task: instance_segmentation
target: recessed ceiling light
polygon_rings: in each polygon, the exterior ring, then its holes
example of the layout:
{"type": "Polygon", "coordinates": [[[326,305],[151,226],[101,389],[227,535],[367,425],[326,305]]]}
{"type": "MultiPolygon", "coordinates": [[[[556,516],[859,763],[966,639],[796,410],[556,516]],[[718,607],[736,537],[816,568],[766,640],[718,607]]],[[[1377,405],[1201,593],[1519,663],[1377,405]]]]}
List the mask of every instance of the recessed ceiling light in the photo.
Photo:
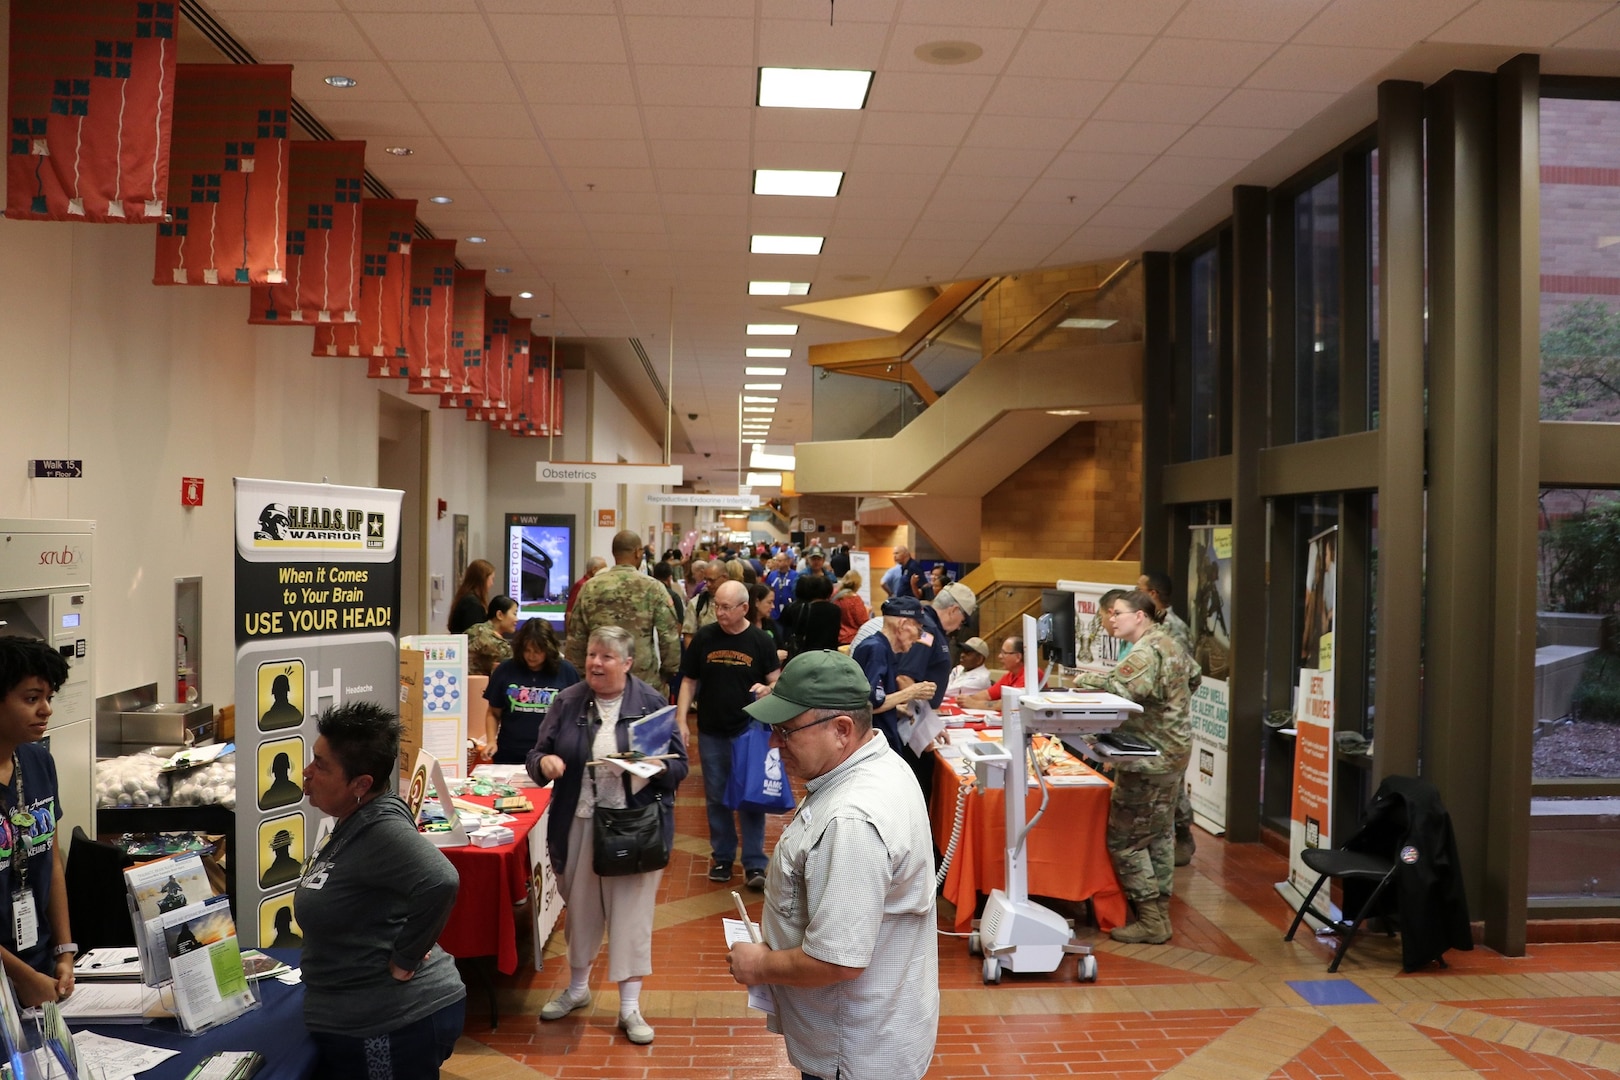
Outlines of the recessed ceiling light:
{"type": "Polygon", "coordinates": [[[443,205],[450,204],[454,201],[452,197],[441,195],[430,196],[429,201],[435,204],[443,205]]]}
{"type": "Polygon", "coordinates": [[[403,146],[390,146],[385,148],[385,152],[391,155],[403,157],[412,155],[414,152],[411,148],[403,146]]]}
{"type": "Polygon", "coordinates": [[[781,383],[772,382],[770,383],[744,383],[744,390],[765,391],[779,391],[782,387],[781,383]]]}
{"type": "Polygon", "coordinates": [[[1093,329],[1100,330],[1109,328],[1117,324],[1118,319],[1081,318],[1077,317],[1062,320],[1058,325],[1063,328],[1080,329],[1093,329]]]}
{"type": "Polygon", "coordinates": [[[758,396],[746,395],[742,398],[745,404],[776,404],[779,398],[772,396],[758,396]]]}
{"type": "Polygon", "coordinates": [[[983,48],[975,43],[961,40],[942,40],[919,45],[914,51],[914,56],[927,63],[943,65],[954,65],[968,63],[978,59],[983,55],[983,48]]]}
{"type": "Polygon", "coordinates": [[[1050,415],[1063,417],[1076,416],[1085,416],[1090,415],[1089,410],[1077,409],[1054,409],[1045,411],[1050,415]]]}
{"type": "MultiPolygon", "coordinates": [[[[792,350],[788,348],[764,347],[750,347],[745,350],[747,358],[786,358],[791,356],[792,350]]],[[[752,375],[785,375],[786,368],[764,367],[748,367],[744,373],[752,375]]]]}
{"type": "Polygon", "coordinates": [[[533,299],[534,293],[530,291],[522,291],[517,295],[522,299],[533,299]]]}
{"type": "Polygon", "coordinates": [[[495,267],[492,272],[499,274],[506,274],[511,273],[511,269],[508,267],[495,267]]]}
{"type": "Polygon", "coordinates": [[[750,253],[800,255],[820,255],[825,237],[814,236],[769,235],[752,235],[750,253]]]}
{"type": "Polygon", "coordinates": [[[749,295],[793,295],[798,296],[807,295],[810,286],[808,282],[764,281],[749,281],[749,295]]]}
{"type": "Polygon", "coordinates": [[[830,198],[838,195],[844,174],[840,171],[781,170],[755,169],[753,194],[760,195],[822,197],[830,198]]]}
{"type": "Polygon", "coordinates": [[[760,107],[837,109],[852,110],[864,108],[874,73],[868,70],[850,70],[768,67],[761,67],[759,71],[757,103],[760,107]]]}
{"type": "Polygon", "coordinates": [[[339,89],[351,88],[359,84],[354,78],[343,75],[333,75],[325,77],[324,82],[328,85],[339,89]]]}
{"type": "Polygon", "coordinates": [[[775,406],[743,406],[743,413],[772,414],[776,411],[775,406]]]}
{"type": "Polygon", "coordinates": [[[477,244],[482,244],[488,242],[486,237],[475,235],[471,235],[464,238],[468,243],[477,244]]]}

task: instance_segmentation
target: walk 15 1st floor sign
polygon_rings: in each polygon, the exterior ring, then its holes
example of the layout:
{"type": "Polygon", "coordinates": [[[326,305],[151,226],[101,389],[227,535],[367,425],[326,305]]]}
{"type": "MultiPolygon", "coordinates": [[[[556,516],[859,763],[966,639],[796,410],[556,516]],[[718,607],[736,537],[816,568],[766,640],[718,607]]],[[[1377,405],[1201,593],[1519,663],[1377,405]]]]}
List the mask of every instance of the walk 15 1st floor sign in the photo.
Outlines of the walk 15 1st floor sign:
{"type": "Polygon", "coordinates": [[[299,876],[320,836],[321,813],[293,794],[314,747],[317,715],[327,706],[365,699],[397,712],[400,579],[399,526],[401,491],[237,478],[235,482],[235,689],[238,796],[236,806],[238,933],[244,945],[285,947],[302,944],[291,903],[299,876]]]}

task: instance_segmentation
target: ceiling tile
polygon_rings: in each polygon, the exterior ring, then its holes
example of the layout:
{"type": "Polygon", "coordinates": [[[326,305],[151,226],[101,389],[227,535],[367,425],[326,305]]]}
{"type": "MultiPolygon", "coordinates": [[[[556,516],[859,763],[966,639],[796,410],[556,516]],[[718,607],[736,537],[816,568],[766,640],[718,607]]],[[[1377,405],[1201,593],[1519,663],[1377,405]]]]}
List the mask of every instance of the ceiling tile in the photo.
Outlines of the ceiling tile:
{"type": "Polygon", "coordinates": [[[809,143],[769,141],[756,138],[753,143],[752,168],[764,169],[830,171],[848,171],[851,150],[850,146],[820,142],[809,143]]]}
{"type": "Polygon", "coordinates": [[[1201,157],[1174,156],[1168,154],[1151,163],[1139,176],[1139,181],[1200,184],[1214,186],[1226,183],[1250,163],[1250,158],[1201,157]]]}
{"type": "Polygon", "coordinates": [[[861,142],[907,145],[956,146],[962,141],[973,122],[972,115],[956,113],[931,113],[923,114],[907,112],[870,111],[860,128],[861,142]]]}
{"type": "Polygon", "coordinates": [[[1166,36],[1213,39],[1225,41],[1285,42],[1301,29],[1325,4],[1325,0],[1188,0],[1187,4],[1165,29],[1166,36]]]}
{"type": "Polygon", "coordinates": [[[662,167],[657,174],[660,190],[669,193],[699,195],[708,193],[733,194],[747,194],[751,189],[748,173],[744,170],[701,167],[697,168],[672,168],[662,167]]]}
{"type": "Polygon", "coordinates": [[[527,110],[520,105],[500,105],[433,103],[424,103],[417,107],[436,132],[443,136],[453,134],[463,137],[498,138],[504,137],[522,141],[535,139],[534,128],[527,110]]]}
{"type": "Polygon", "coordinates": [[[1481,0],[1442,27],[1429,35],[1427,40],[1437,42],[1532,47],[1545,47],[1574,32],[1582,26],[1612,10],[1613,4],[1594,0],[1481,0]]]}
{"type": "Polygon", "coordinates": [[[1048,206],[1057,208],[1067,215],[1069,206],[1077,207],[1077,214],[1083,209],[1085,217],[1107,203],[1126,184],[1123,180],[1101,179],[1082,184],[1069,179],[1049,176],[1038,180],[1029,187],[1020,203],[1020,208],[1027,206],[1048,206]],[[1072,204],[1068,201],[1071,197],[1075,200],[1072,204]]]}
{"type": "Polygon", "coordinates": [[[375,47],[380,58],[389,61],[431,60],[441,63],[490,60],[498,56],[497,46],[480,16],[437,13],[425,14],[383,14],[367,13],[353,16],[362,31],[375,47]]]}
{"type": "Polygon", "coordinates": [[[711,139],[748,139],[751,108],[743,106],[727,107],[683,107],[647,106],[640,110],[647,137],[660,140],[672,140],[692,138],[711,139]]]}
{"type": "Polygon", "coordinates": [[[530,108],[539,128],[540,135],[549,141],[578,139],[601,140],[642,140],[644,136],[640,113],[633,105],[535,105],[530,108]]]}
{"type": "Polygon", "coordinates": [[[1196,123],[1229,92],[1227,88],[1131,82],[1120,84],[1093,114],[1093,121],[1196,123]]]}
{"type": "Polygon", "coordinates": [[[759,25],[758,63],[763,66],[812,67],[876,70],[882,58],[889,27],[884,23],[846,23],[839,11],[837,23],[830,25],[827,19],[762,19],[759,25]]]}
{"type": "Polygon", "coordinates": [[[755,63],[754,28],[752,18],[720,18],[696,16],[632,16],[626,19],[627,33],[635,64],[674,64],[708,66],[753,67],[755,63]]]}
{"type": "Polygon", "coordinates": [[[222,25],[240,41],[252,41],[252,53],[259,62],[311,62],[348,59],[367,60],[375,58],[372,47],[350,16],[342,13],[303,12],[296,18],[288,18],[283,14],[257,10],[232,12],[220,18],[222,25]]]}
{"type": "Polygon", "coordinates": [[[625,63],[626,53],[619,19],[612,15],[569,15],[530,13],[491,14],[489,22],[501,42],[503,56],[509,59],[565,58],[568,63],[625,63]]]}
{"type": "Polygon", "coordinates": [[[753,137],[757,139],[806,142],[830,142],[852,144],[866,131],[872,117],[869,110],[760,109],[745,106],[741,110],[746,115],[743,124],[752,123],[753,137]]]}
{"type": "Polygon", "coordinates": [[[1042,175],[1047,178],[1070,180],[1115,181],[1131,179],[1156,158],[1154,153],[1098,152],[1089,149],[1084,151],[1071,150],[1058,155],[1042,175]]]}
{"type": "Polygon", "coordinates": [[[1125,187],[1112,201],[1111,205],[1176,210],[1185,209],[1207,196],[1214,186],[1210,183],[1176,183],[1160,182],[1138,179],[1125,187]]]}
{"type": "Polygon", "coordinates": [[[389,64],[391,70],[401,83],[410,86],[412,99],[418,102],[514,103],[519,101],[517,89],[504,64],[493,62],[465,62],[452,65],[434,62],[404,61],[389,64]]]}
{"type": "Polygon", "coordinates": [[[897,20],[900,24],[925,23],[956,26],[1023,27],[1041,6],[1041,0],[1000,0],[990,5],[977,0],[905,0],[897,20]]]}
{"type": "Polygon", "coordinates": [[[995,116],[981,115],[964,141],[964,147],[985,148],[1002,148],[1014,150],[1033,149],[1053,153],[1062,148],[1079,128],[1081,121],[1071,118],[995,116]]]}
{"type": "Polygon", "coordinates": [[[740,217],[747,213],[751,196],[743,194],[728,194],[706,193],[701,194],[677,193],[666,190],[660,194],[660,202],[665,213],[673,215],[682,214],[728,214],[740,217]]]}
{"type": "Polygon", "coordinates": [[[754,67],[707,67],[673,64],[637,64],[635,75],[641,100],[646,103],[665,106],[684,105],[706,107],[737,106],[750,107],[754,101],[757,76],[754,67]]]}
{"type": "Polygon", "coordinates": [[[383,153],[380,147],[368,144],[367,165],[370,171],[402,197],[425,199],[430,195],[443,193],[447,189],[470,188],[478,182],[460,166],[452,164],[431,164],[417,163],[415,158],[401,159],[383,153]]]}
{"type": "Polygon", "coordinates": [[[950,169],[951,175],[965,177],[1018,178],[1032,179],[1042,174],[1054,156],[1057,147],[1024,150],[965,147],[953,158],[950,169]]]}
{"type": "Polygon", "coordinates": [[[1236,127],[1202,123],[1195,126],[1169,149],[1166,154],[1195,157],[1220,157],[1229,155],[1252,160],[1265,154],[1287,135],[1275,128],[1236,127]]]}
{"type": "Polygon", "coordinates": [[[868,108],[888,111],[934,113],[972,113],[978,111],[994,84],[994,76],[964,73],[897,73],[883,72],[876,77],[868,102],[868,108]]]}
{"type": "Polygon", "coordinates": [[[430,136],[434,130],[416,106],[406,103],[356,102],[327,102],[322,105],[317,117],[337,138],[351,138],[366,135],[410,143],[412,137],[430,136]]]}
{"type": "Polygon", "coordinates": [[[1162,209],[1122,205],[1111,203],[1101,209],[1088,221],[1087,225],[1139,228],[1149,230],[1156,228],[1163,224],[1166,215],[1162,209]]]}
{"type": "Polygon", "coordinates": [[[953,157],[953,148],[945,147],[864,143],[856,148],[851,163],[851,174],[846,180],[846,184],[860,183],[868,176],[900,174],[920,174],[936,176],[944,170],[953,157]]]}
{"type": "MultiPolygon", "coordinates": [[[[882,66],[886,72],[963,72],[978,75],[994,75],[1002,72],[1024,36],[1020,29],[983,26],[982,20],[957,24],[934,22],[927,24],[896,26],[891,33],[882,66]],[[937,43],[964,41],[976,45],[983,51],[978,58],[964,63],[945,64],[923,59],[916,54],[919,48],[937,43]]],[[[999,9],[1000,4],[982,6],[986,13],[999,9]]]]}
{"type": "Polygon", "coordinates": [[[545,145],[555,158],[558,166],[565,169],[576,169],[597,167],[627,169],[645,168],[648,164],[647,146],[643,141],[635,139],[547,139],[545,145]]]}
{"type": "Polygon", "coordinates": [[[1092,119],[1084,125],[1068,149],[1076,151],[1092,151],[1104,153],[1161,153],[1187,130],[1187,126],[1182,124],[1148,123],[1127,123],[1092,119]]]}
{"type": "Polygon", "coordinates": [[[1316,45],[1285,45],[1250,77],[1245,86],[1256,89],[1307,90],[1342,93],[1376,77],[1377,73],[1399,55],[1395,50],[1316,45]]]}
{"type": "Polygon", "coordinates": [[[1599,49],[1609,51],[1620,50],[1620,9],[1612,9],[1607,13],[1557,42],[1559,48],[1584,49],[1599,49]]]}
{"type": "Polygon", "coordinates": [[[750,168],[750,145],[745,140],[687,140],[655,140],[650,142],[652,158],[657,169],[702,168],[733,168],[741,171],[750,168]]]}
{"type": "Polygon", "coordinates": [[[1130,72],[1128,81],[1195,86],[1234,87],[1239,85],[1275,51],[1276,46],[1271,44],[1180,38],[1159,38],[1147,49],[1130,72]]]}
{"type": "Polygon", "coordinates": [[[658,190],[658,180],[650,166],[633,168],[575,165],[561,167],[564,188],[583,198],[588,191],[607,192],[653,192],[658,190]]]}
{"type": "Polygon", "coordinates": [[[1096,80],[1054,79],[1008,76],[1000,79],[984,105],[984,114],[1038,117],[1058,117],[1078,120],[1086,118],[1114,87],[1115,82],[1096,80]]]}
{"type": "Polygon", "coordinates": [[[489,165],[545,166],[551,163],[539,141],[534,139],[516,140],[509,138],[476,138],[456,136],[442,138],[443,143],[456,162],[464,166],[489,165]]]}
{"type": "Polygon", "coordinates": [[[1422,3],[1413,3],[1408,0],[1333,0],[1292,40],[1297,44],[1385,47],[1391,46],[1406,47],[1409,43],[1422,40],[1473,4],[1476,0],[1426,0],[1422,3]]]}
{"type": "Polygon", "coordinates": [[[1064,0],[1064,3],[1047,3],[1038,14],[1033,25],[1040,30],[1069,30],[1103,34],[1159,34],[1186,0],[1132,0],[1128,3],[1121,3],[1117,0],[1064,0]]]}
{"type": "Polygon", "coordinates": [[[407,91],[387,65],[374,61],[349,60],[343,63],[341,72],[335,72],[322,65],[295,65],[293,73],[293,95],[319,117],[328,102],[357,102],[404,101],[408,99],[407,91]],[[345,89],[337,89],[324,83],[325,76],[340,73],[355,79],[359,85],[345,89]]]}
{"type": "Polygon", "coordinates": [[[1092,79],[1110,81],[1122,78],[1152,40],[1144,36],[1051,31],[1025,37],[1007,70],[1007,74],[1041,78],[1068,78],[1080,72],[1092,79]]]}
{"type": "Polygon", "coordinates": [[[536,104],[619,105],[636,103],[636,96],[629,67],[620,64],[582,63],[523,63],[509,64],[511,73],[526,100],[536,104]]]}
{"type": "Polygon", "coordinates": [[[1203,123],[1216,126],[1240,126],[1276,128],[1294,130],[1304,125],[1337,100],[1339,95],[1318,92],[1261,90],[1244,88],[1234,91],[1204,118],[1203,123]]]}

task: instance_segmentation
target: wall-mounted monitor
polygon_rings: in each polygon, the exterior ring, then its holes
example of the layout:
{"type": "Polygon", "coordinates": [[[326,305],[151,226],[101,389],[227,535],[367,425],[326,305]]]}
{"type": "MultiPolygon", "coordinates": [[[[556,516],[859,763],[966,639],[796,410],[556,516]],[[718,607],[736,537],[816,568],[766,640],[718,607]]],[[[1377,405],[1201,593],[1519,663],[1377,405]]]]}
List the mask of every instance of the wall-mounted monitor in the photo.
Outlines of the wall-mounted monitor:
{"type": "Polygon", "coordinates": [[[536,616],[548,619],[560,633],[564,628],[567,595],[574,576],[573,566],[575,519],[573,515],[509,513],[505,515],[506,563],[506,593],[519,603],[519,623],[536,616]]]}
{"type": "MultiPolygon", "coordinates": [[[[1054,589],[1043,589],[1042,594],[1042,613],[1039,619],[1041,656],[1044,661],[1053,662],[1065,667],[1076,667],[1076,627],[1074,597],[1070,592],[1054,589]]],[[[1026,642],[1026,654],[1029,647],[1026,642]]]]}

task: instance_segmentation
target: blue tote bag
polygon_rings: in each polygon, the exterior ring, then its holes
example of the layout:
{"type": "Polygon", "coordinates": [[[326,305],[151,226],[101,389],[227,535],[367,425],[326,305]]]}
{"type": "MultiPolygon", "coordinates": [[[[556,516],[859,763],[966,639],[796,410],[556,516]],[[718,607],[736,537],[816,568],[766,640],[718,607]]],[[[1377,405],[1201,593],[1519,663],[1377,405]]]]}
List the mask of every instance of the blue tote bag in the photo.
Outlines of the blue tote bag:
{"type": "Polygon", "coordinates": [[[747,729],[733,740],[731,771],[726,791],[725,803],[728,808],[744,812],[783,813],[794,808],[795,802],[778,750],[770,746],[770,728],[758,721],[751,721],[747,729]]]}

